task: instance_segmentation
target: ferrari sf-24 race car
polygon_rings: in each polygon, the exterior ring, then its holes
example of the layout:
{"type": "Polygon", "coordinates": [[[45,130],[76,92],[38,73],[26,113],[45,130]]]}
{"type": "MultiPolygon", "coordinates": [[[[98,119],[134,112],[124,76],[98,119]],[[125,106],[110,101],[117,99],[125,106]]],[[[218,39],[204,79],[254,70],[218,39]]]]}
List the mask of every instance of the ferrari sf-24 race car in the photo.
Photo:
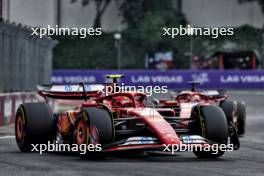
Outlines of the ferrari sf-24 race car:
{"type": "Polygon", "coordinates": [[[115,86],[117,78],[123,77],[119,75],[109,75],[115,82],[108,84],[97,84],[85,85],[81,83],[78,85],[62,85],[42,86],[38,87],[40,95],[45,98],[46,102],[25,103],[20,105],[16,113],[15,128],[16,141],[18,146],[21,151],[31,151],[34,144],[46,144],[49,142],[81,145],[100,144],[102,150],[93,152],[89,151],[81,155],[82,158],[92,157],[117,151],[136,152],[144,152],[146,153],[155,151],[162,152],[170,152],[164,150],[176,145],[184,145],[198,148],[201,150],[193,150],[194,154],[200,158],[216,158],[222,156],[225,151],[217,149],[216,153],[213,147],[225,144],[232,144],[235,150],[239,148],[239,138],[237,137],[235,127],[229,124],[226,116],[224,112],[220,107],[204,103],[198,103],[192,107],[189,116],[181,116],[172,107],[164,108],[158,108],[151,104],[146,94],[137,92],[113,93],[106,96],[101,93],[106,86],[115,86]],[[52,112],[49,104],[47,103],[49,98],[54,99],[83,100],[77,107],[57,113],[52,112]],[[209,150],[204,150],[206,146],[209,146],[209,150]]]}
{"type": "Polygon", "coordinates": [[[178,116],[185,117],[189,117],[191,112],[192,107],[198,104],[209,104],[219,106],[223,110],[228,121],[229,125],[234,125],[238,135],[242,136],[245,132],[246,116],[246,106],[244,102],[238,101],[230,100],[225,90],[201,90],[196,87],[201,83],[197,82],[189,82],[191,85],[191,90],[176,90],[171,92],[171,100],[155,100],[155,102],[158,106],[166,108],[173,108],[178,116]]]}

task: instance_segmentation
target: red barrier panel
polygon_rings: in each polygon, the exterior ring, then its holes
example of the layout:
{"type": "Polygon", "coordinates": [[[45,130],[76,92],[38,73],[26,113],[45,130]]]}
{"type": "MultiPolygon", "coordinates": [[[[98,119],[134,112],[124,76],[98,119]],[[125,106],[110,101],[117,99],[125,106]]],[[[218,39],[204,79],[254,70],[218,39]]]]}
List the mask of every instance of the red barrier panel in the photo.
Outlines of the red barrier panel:
{"type": "Polygon", "coordinates": [[[10,124],[11,122],[11,118],[13,113],[12,110],[13,112],[12,103],[13,105],[12,101],[13,103],[12,95],[7,95],[9,96],[5,96],[4,99],[4,104],[3,102],[4,107],[3,109],[4,111],[3,115],[4,119],[4,125],[6,124],[10,124]]]}
{"type": "Polygon", "coordinates": [[[0,126],[7,125],[15,122],[15,115],[16,111],[20,104],[27,102],[34,102],[39,101],[38,95],[34,93],[8,93],[4,94],[0,94],[0,126]]]}

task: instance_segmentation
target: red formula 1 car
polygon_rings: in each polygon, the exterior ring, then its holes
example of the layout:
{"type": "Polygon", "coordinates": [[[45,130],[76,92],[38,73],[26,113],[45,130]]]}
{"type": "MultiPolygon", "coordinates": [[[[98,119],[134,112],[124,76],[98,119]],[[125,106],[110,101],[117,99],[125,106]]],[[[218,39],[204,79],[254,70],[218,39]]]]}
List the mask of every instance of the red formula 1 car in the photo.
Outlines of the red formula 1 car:
{"type": "MultiPolygon", "coordinates": [[[[79,84],[81,85],[74,85],[42,87],[39,88],[39,94],[46,99],[51,98],[61,99],[84,100],[81,104],[75,108],[58,113],[52,113],[49,106],[46,102],[30,103],[21,104],[16,113],[15,130],[17,145],[21,151],[28,151],[32,150],[32,144],[45,144],[49,141],[55,143],[74,144],[80,145],[100,144],[102,150],[93,152],[89,151],[81,155],[82,157],[97,156],[106,153],[117,151],[145,151],[143,152],[153,151],[174,152],[174,147],[179,145],[195,147],[200,149],[193,151],[196,156],[203,158],[216,158],[222,156],[225,150],[219,150],[215,151],[215,147],[223,144],[225,145],[229,143],[230,130],[224,113],[221,108],[207,104],[198,104],[193,107],[190,116],[179,117],[172,108],[157,108],[152,106],[148,106],[148,97],[143,93],[134,92],[116,93],[112,93],[106,96],[101,93],[105,86],[104,84],[90,85],[79,84]]],[[[114,79],[121,78],[117,75],[109,77],[114,79]]]]}
{"type": "Polygon", "coordinates": [[[200,83],[196,82],[189,82],[192,86],[191,91],[183,91],[181,90],[172,92],[172,100],[158,100],[155,102],[163,107],[168,108],[170,107],[174,109],[177,114],[182,117],[186,117],[190,116],[191,110],[194,105],[199,104],[209,104],[219,106],[224,112],[229,124],[234,126],[238,135],[242,135],[245,133],[246,111],[246,106],[244,102],[235,101],[228,99],[228,95],[227,95],[225,90],[199,90],[195,87],[200,83]]]}

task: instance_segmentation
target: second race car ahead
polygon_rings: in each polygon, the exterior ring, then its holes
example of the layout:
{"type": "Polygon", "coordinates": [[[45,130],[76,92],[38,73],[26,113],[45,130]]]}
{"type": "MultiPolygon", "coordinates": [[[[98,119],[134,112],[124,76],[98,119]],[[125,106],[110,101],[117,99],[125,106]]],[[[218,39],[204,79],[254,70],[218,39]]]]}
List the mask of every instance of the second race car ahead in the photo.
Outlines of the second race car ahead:
{"type": "Polygon", "coordinates": [[[200,83],[196,82],[189,82],[192,86],[190,91],[181,90],[172,92],[172,100],[157,100],[156,102],[159,106],[163,107],[168,108],[170,107],[174,109],[176,113],[180,116],[189,116],[191,110],[190,106],[191,107],[197,104],[207,104],[216,105],[220,107],[224,112],[227,118],[229,123],[234,125],[239,136],[245,134],[246,114],[246,106],[244,102],[229,100],[228,96],[224,90],[199,90],[195,87],[200,83]]]}

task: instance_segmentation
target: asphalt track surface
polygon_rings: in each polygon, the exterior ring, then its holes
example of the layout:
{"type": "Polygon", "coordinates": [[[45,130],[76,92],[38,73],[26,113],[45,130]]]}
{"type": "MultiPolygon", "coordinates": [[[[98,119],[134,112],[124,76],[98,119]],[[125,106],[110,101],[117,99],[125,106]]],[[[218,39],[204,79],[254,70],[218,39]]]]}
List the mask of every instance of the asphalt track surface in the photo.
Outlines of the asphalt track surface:
{"type": "Polygon", "coordinates": [[[11,175],[27,176],[29,175],[36,176],[40,175],[57,176],[62,175],[66,176],[87,175],[91,176],[96,175],[100,176],[105,175],[109,176],[116,175],[147,175],[151,176],[156,175],[204,175],[246,175],[244,176],[256,175],[263,176],[264,174],[264,118],[264,92],[259,92],[253,91],[251,92],[231,92],[231,96],[235,99],[246,101],[247,107],[247,130],[245,136],[241,140],[241,148],[237,151],[229,152],[225,153],[223,157],[213,160],[198,159],[190,152],[178,153],[174,156],[112,156],[99,161],[89,160],[82,160],[77,156],[73,154],[65,153],[56,154],[52,153],[46,153],[42,155],[38,153],[21,153],[16,146],[15,139],[12,138],[13,132],[13,126],[3,127],[0,128],[0,176],[11,175]]]}

